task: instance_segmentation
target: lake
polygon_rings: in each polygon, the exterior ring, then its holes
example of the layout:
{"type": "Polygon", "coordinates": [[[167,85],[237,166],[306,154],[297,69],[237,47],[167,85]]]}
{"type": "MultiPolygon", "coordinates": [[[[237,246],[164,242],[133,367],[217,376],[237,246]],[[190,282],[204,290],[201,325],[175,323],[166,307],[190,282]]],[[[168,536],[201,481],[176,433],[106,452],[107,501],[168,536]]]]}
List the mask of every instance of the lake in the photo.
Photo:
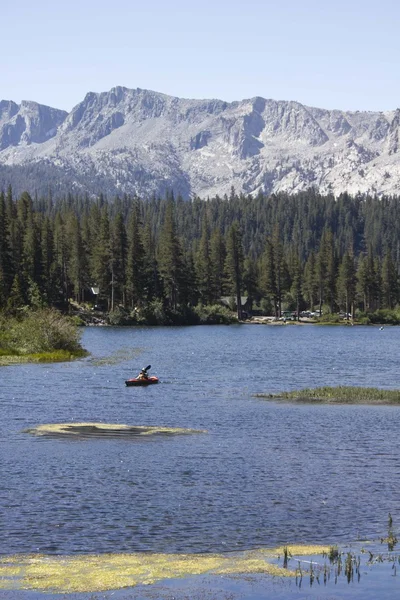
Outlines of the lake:
{"type": "MultiPolygon", "coordinates": [[[[381,406],[293,404],[259,399],[255,394],[329,385],[369,386],[390,389],[400,388],[399,362],[400,328],[304,326],[233,325],[225,326],[120,328],[90,327],[83,331],[82,344],[92,355],[76,362],[45,365],[19,365],[0,368],[1,437],[0,554],[37,553],[52,555],[73,555],[95,553],[223,553],[295,543],[341,544],[346,546],[366,540],[375,543],[387,534],[388,513],[400,532],[400,407],[381,406]],[[23,431],[41,424],[94,422],[189,428],[208,432],[189,435],[134,437],[36,437],[23,431]],[[143,388],[125,387],[124,381],[151,363],[151,374],[159,376],[160,384],[143,388]]],[[[380,600],[392,598],[399,585],[392,572],[382,579],[378,566],[375,579],[372,572],[355,583],[321,588],[274,587],[271,598],[373,598],[374,585],[381,589],[380,600]]],[[[216,597],[261,598],[262,583],[254,576],[251,583],[230,579],[216,597]]],[[[167,584],[170,596],[187,593],[174,582],[167,584]]],[[[7,598],[27,598],[27,592],[12,591],[7,598]]],[[[120,598],[140,598],[138,591],[126,592],[120,598]]]]}

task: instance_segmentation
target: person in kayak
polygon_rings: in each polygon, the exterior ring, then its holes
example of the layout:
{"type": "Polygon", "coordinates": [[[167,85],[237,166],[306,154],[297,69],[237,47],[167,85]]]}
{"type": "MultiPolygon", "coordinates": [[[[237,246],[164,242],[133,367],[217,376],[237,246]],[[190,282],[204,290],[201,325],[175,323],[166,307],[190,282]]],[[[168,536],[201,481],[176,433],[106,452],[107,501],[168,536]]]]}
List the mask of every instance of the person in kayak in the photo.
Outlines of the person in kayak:
{"type": "Polygon", "coordinates": [[[148,379],[148,374],[146,369],[144,367],[140,372],[137,378],[141,380],[148,379]]]}

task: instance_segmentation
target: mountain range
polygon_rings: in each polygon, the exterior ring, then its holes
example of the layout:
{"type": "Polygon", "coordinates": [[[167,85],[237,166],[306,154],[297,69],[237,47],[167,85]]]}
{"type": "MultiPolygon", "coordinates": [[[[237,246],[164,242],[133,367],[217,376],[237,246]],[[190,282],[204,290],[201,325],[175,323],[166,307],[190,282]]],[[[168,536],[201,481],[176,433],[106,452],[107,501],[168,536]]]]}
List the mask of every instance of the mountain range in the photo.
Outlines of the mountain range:
{"type": "Polygon", "coordinates": [[[12,185],[15,193],[47,194],[50,189],[54,197],[68,192],[95,195],[102,193],[109,195],[136,194],[140,196],[163,195],[170,189],[186,198],[197,196],[204,198],[229,194],[233,186],[237,193],[252,194],[284,191],[292,194],[313,187],[323,193],[367,193],[381,195],[400,194],[400,163],[399,144],[400,110],[373,112],[330,110],[308,107],[294,101],[278,101],[259,97],[230,103],[219,100],[195,100],[183,99],[148,90],[116,87],[107,92],[89,93],[70,113],[29,101],[0,101],[0,189],[12,185]]]}

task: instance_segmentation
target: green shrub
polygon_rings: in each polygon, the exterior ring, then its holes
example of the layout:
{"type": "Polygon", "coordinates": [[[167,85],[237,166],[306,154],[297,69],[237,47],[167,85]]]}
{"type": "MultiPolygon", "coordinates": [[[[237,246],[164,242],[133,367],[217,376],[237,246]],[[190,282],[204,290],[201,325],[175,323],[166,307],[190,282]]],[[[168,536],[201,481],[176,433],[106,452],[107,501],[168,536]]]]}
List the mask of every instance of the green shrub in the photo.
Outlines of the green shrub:
{"type": "Polygon", "coordinates": [[[7,323],[6,336],[7,349],[10,353],[25,354],[30,354],[47,352],[51,352],[55,350],[64,350],[71,353],[80,353],[82,348],[79,342],[81,333],[72,320],[53,309],[42,309],[33,312],[29,312],[18,318],[10,318],[7,323]]]}
{"type": "Polygon", "coordinates": [[[215,304],[216,305],[207,306],[199,305],[195,307],[195,312],[197,315],[199,324],[229,324],[237,322],[237,318],[235,314],[226,307],[221,305],[215,304]]]}
{"type": "Polygon", "coordinates": [[[134,310],[131,315],[135,323],[141,325],[171,325],[172,323],[171,319],[164,307],[162,301],[158,300],[154,300],[145,306],[134,310]]]}
{"type": "Polygon", "coordinates": [[[122,308],[118,307],[118,308],[108,314],[108,324],[115,326],[119,326],[134,325],[136,322],[134,317],[122,308]]]}
{"type": "Polygon", "coordinates": [[[323,315],[317,319],[320,321],[326,323],[335,324],[344,322],[343,321],[343,320],[338,314],[332,313],[329,313],[325,314],[321,314],[323,315]]]}
{"type": "Polygon", "coordinates": [[[357,316],[357,323],[361,325],[367,325],[371,324],[371,322],[370,317],[364,314],[360,314],[358,315],[357,316]]]}
{"type": "Polygon", "coordinates": [[[361,313],[361,315],[365,316],[369,319],[371,324],[381,324],[400,325],[400,312],[397,308],[397,310],[381,309],[374,312],[361,313]]]}

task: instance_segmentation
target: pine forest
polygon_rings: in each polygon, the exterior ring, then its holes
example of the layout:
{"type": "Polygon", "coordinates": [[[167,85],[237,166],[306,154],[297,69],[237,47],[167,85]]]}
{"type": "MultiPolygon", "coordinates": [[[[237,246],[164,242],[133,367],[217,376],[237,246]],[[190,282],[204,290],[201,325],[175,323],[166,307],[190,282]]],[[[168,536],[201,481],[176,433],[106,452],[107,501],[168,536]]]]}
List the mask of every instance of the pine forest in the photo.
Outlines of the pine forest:
{"type": "Polygon", "coordinates": [[[67,312],[75,305],[87,305],[108,313],[112,323],[191,323],[228,299],[240,319],[249,310],[253,314],[281,316],[284,311],[292,311],[297,316],[303,311],[318,311],[328,319],[341,313],[369,323],[375,314],[395,314],[400,302],[400,197],[338,196],[322,196],[313,190],[295,195],[281,194],[251,196],[237,195],[233,188],[230,195],[204,200],[197,198],[187,201],[170,193],[164,198],[141,199],[127,196],[110,199],[101,196],[96,199],[71,194],[63,198],[33,198],[26,192],[15,198],[11,187],[0,194],[0,311],[13,314],[25,307],[55,307],[67,312]]]}

